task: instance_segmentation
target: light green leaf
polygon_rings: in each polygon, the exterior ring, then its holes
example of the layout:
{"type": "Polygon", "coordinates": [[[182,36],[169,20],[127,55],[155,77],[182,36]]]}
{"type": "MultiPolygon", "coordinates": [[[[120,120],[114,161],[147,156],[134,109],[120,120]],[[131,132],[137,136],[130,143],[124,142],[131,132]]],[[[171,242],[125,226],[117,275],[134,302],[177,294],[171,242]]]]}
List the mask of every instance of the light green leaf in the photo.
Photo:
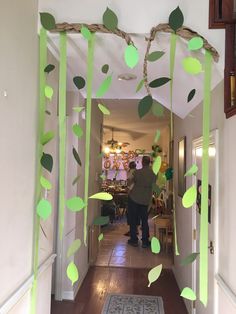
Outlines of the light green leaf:
{"type": "Polygon", "coordinates": [[[73,110],[79,113],[86,107],[74,107],[73,110]]]}
{"type": "Polygon", "coordinates": [[[47,180],[47,179],[42,176],[40,178],[40,183],[43,188],[49,190],[51,190],[52,186],[51,182],[47,180]]]}
{"type": "Polygon", "coordinates": [[[51,102],[53,95],[53,88],[51,86],[47,85],[46,87],[45,85],[45,91],[44,89],[45,94],[45,98],[46,96],[51,102]]]}
{"type": "Polygon", "coordinates": [[[109,75],[102,83],[98,89],[96,93],[96,97],[98,97],[99,98],[104,96],[104,95],[109,89],[111,85],[112,81],[112,75],[109,75]]]}
{"type": "Polygon", "coordinates": [[[199,254],[200,253],[192,253],[186,257],[182,262],[181,260],[181,265],[184,265],[182,266],[190,264],[195,261],[199,254]]]}
{"type": "Polygon", "coordinates": [[[87,27],[83,25],[81,28],[81,33],[85,39],[90,40],[92,35],[90,31],[87,27]]]}
{"type": "Polygon", "coordinates": [[[106,179],[106,175],[104,173],[100,175],[100,178],[104,181],[106,179]]]}
{"type": "Polygon", "coordinates": [[[184,21],[184,17],[182,12],[179,7],[179,6],[173,11],[172,11],[169,17],[169,24],[170,26],[174,31],[175,32],[180,28],[183,26],[184,21]]]}
{"type": "Polygon", "coordinates": [[[155,238],[157,237],[152,237],[151,243],[151,247],[152,253],[158,254],[159,252],[160,254],[160,248],[161,250],[160,243],[159,239],[155,238]]]}
{"type": "Polygon", "coordinates": [[[100,216],[96,218],[95,218],[93,222],[94,225],[99,225],[101,226],[109,224],[109,216],[100,216]]]}
{"type": "Polygon", "coordinates": [[[134,68],[137,64],[139,60],[139,56],[137,48],[132,45],[128,45],[125,50],[125,59],[126,65],[130,68],[134,68]]]}
{"type": "Polygon", "coordinates": [[[81,176],[82,175],[79,175],[75,177],[72,183],[72,185],[75,185],[79,180],[81,176]]]}
{"type": "Polygon", "coordinates": [[[195,164],[193,164],[189,170],[185,173],[185,176],[191,176],[197,173],[198,169],[198,166],[195,164]]]}
{"type": "Polygon", "coordinates": [[[142,79],[138,84],[136,88],[136,93],[139,92],[142,88],[144,84],[144,79],[142,79]]]}
{"type": "Polygon", "coordinates": [[[188,189],[185,193],[182,200],[182,203],[185,208],[189,208],[193,206],[193,205],[196,201],[197,195],[197,190],[195,185],[194,185],[188,189]]]}
{"type": "Polygon", "coordinates": [[[72,128],[74,134],[79,138],[81,138],[83,135],[83,129],[79,126],[81,125],[75,124],[74,124],[72,128]]]}
{"type": "Polygon", "coordinates": [[[103,23],[107,29],[112,30],[110,31],[115,31],[118,26],[118,19],[116,15],[112,10],[107,7],[107,8],[103,15],[103,23]]]}
{"type": "Polygon", "coordinates": [[[187,287],[183,289],[180,296],[184,298],[189,300],[194,301],[196,300],[196,295],[194,291],[190,288],[187,287]]]}
{"type": "Polygon", "coordinates": [[[150,95],[148,95],[146,96],[139,101],[138,108],[138,113],[140,118],[143,118],[150,110],[152,106],[153,102],[152,96],[150,95]]]}
{"type": "Polygon", "coordinates": [[[44,145],[45,145],[53,139],[55,135],[53,131],[50,131],[46,133],[42,136],[41,140],[41,144],[44,145]]]}
{"type": "Polygon", "coordinates": [[[78,197],[75,197],[71,198],[66,201],[66,205],[68,209],[74,212],[76,212],[82,210],[85,206],[84,200],[82,198],[78,197]]]}
{"type": "Polygon", "coordinates": [[[98,107],[103,114],[106,115],[110,115],[110,113],[109,109],[105,106],[101,104],[98,104],[98,107]]]}
{"type": "Polygon", "coordinates": [[[147,58],[148,61],[153,62],[161,58],[165,53],[166,52],[160,51],[155,51],[151,53],[150,53],[147,58]]]}
{"type": "Polygon", "coordinates": [[[191,39],[188,43],[188,48],[191,52],[192,49],[192,51],[201,49],[202,48],[204,43],[202,38],[200,37],[195,37],[191,39]]]}
{"type": "Polygon", "coordinates": [[[158,102],[155,100],[153,100],[152,109],[153,116],[154,115],[160,117],[162,117],[164,114],[164,109],[163,105],[162,105],[158,102]]]}
{"type": "Polygon", "coordinates": [[[98,193],[97,193],[89,197],[91,199],[106,200],[106,201],[114,199],[113,198],[113,197],[110,193],[104,192],[100,192],[98,193]]]}
{"type": "Polygon", "coordinates": [[[47,30],[51,30],[56,28],[56,24],[54,16],[53,16],[50,14],[46,12],[42,12],[40,13],[40,17],[41,25],[47,30]]]}
{"type": "Polygon", "coordinates": [[[37,207],[37,212],[38,216],[44,220],[45,220],[51,215],[52,209],[51,204],[49,203],[50,202],[44,199],[41,199],[38,204],[37,207]]]}
{"type": "Polygon", "coordinates": [[[70,262],[70,263],[67,268],[67,276],[70,280],[72,284],[73,287],[74,283],[78,281],[79,277],[79,275],[77,267],[74,263],[75,262],[70,262]]]}
{"type": "Polygon", "coordinates": [[[192,57],[188,57],[184,59],[183,60],[182,62],[184,70],[189,74],[194,75],[196,75],[202,72],[203,72],[202,65],[198,59],[192,57]]]}
{"type": "Polygon", "coordinates": [[[157,143],[159,141],[161,133],[162,132],[158,129],[156,132],[154,140],[154,143],[157,143]]]}
{"type": "Polygon", "coordinates": [[[162,264],[159,265],[153,268],[149,271],[148,276],[149,283],[148,287],[150,287],[150,285],[158,279],[162,271],[162,266],[163,268],[162,264]]]}
{"type": "Polygon", "coordinates": [[[102,233],[98,236],[98,240],[99,242],[102,241],[104,237],[103,233],[102,233]]]}
{"type": "Polygon", "coordinates": [[[157,175],[161,167],[162,159],[161,161],[161,156],[157,156],[154,161],[152,167],[152,169],[155,175],[157,175]]]}
{"type": "Polygon", "coordinates": [[[77,240],[74,240],[72,244],[69,247],[67,251],[67,258],[69,258],[77,252],[81,246],[81,240],[79,239],[75,239],[77,240]]]}

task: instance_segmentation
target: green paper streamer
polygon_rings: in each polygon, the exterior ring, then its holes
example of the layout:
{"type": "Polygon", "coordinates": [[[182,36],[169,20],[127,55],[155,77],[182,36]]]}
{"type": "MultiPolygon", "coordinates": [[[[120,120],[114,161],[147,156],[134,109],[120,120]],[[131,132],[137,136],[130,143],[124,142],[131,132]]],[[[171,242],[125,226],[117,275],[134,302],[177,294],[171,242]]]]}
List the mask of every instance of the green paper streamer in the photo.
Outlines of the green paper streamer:
{"type": "Polygon", "coordinates": [[[84,209],[84,243],[86,247],[87,245],[87,220],[88,202],[89,184],[89,180],[90,158],[90,148],[91,126],[91,119],[92,91],[93,69],[94,57],[94,53],[95,35],[93,32],[91,38],[88,42],[88,46],[87,69],[87,89],[86,112],[86,133],[85,156],[85,187],[84,198],[86,205],[84,209]]]}
{"type": "Polygon", "coordinates": [[[200,259],[199,282],[199,290],[200,300],[206,307],[208,299],[208,195],[209,173],[209,157],[208,152],[209,148],[210,128],[210,115],[211,93],[211,77],[212,57],[210,52],[207,49],[205,52],[205,65],[204,88],[203,115],[203,144],[202,167],[202,183],[201,204],[200,227],[200,259]]]}
{"type": "Polygon", "coordinates": [[[62,240],[64,228],[64,222],[65,200],[65,177],[66,143],[66,75],[67,63],[66,52],[67,36],[65,32],[60,32],[60,58],[59,81],[59,231],[60,239],[62,240]]]}

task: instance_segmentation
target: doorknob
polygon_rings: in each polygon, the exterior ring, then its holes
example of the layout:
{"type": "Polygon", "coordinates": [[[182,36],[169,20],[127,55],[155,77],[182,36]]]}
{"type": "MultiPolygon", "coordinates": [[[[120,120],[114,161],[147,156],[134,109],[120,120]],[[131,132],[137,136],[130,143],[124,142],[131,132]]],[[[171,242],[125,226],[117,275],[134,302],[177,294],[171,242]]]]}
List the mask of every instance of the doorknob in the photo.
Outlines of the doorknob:
{"type": "Polygon", "coordinates": [[[210,241],[210,245],[208,246],[210,253],[210,254],[214,254],[214,248],[213,241],[210,241]]]}

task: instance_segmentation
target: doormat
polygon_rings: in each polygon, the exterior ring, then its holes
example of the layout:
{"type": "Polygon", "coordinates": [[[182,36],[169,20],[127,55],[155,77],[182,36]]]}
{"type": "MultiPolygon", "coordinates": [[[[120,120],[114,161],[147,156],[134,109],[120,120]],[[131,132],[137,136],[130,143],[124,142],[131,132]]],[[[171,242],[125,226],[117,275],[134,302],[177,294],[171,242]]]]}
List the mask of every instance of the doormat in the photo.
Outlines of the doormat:
{"type": "Polygon", "coordinates": [[[164,314],[163,301],[161,297],[153,296],[134,295],[122,294],[108,294],[101,314],[164,314]]]}

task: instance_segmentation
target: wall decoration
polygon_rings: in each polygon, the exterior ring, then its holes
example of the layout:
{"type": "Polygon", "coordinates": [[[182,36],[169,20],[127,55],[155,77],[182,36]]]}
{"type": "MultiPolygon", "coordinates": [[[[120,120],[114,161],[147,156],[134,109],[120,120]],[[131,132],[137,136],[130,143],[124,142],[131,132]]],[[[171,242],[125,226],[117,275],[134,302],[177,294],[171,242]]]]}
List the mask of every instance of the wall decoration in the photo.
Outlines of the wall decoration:
{"type": "Polygon", "coordinates": [[[186,137],[183,137],[178,143],[178,195],[182,198],[186,190],[186,179],[184,175],[185,175],[186,171],[186,137]]]}
{"type": "MultiPolygon", "coordinates": [[[[196,205],[197,203],[197,209],[200,215],[201,213],[201,201],[202,185],[202,181],[198,179],[197,182],[197,200],[196,205]]],[[[211,221],[211,209],[212,191],[211,185],[208,185],[208,222],[210,225],[211,221]]]]}

